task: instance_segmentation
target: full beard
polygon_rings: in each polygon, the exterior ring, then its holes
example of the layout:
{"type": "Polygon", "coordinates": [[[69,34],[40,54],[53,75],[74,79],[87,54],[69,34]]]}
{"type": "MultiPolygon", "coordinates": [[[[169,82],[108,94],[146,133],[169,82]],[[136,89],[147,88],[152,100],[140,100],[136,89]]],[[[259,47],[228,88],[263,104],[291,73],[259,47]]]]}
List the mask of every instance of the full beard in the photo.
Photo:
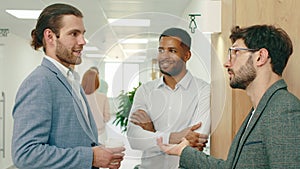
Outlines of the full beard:
{"type": "MultiPolygon", "coordinates": [[[[253,65],[253,62],[250,56],[249,59],[247,61],[246,65],[242,66],[235,74],[234,72],[234,77],[232,78],[230,82],[230,86],[233,88],[242,89],[246,89],[251,82],[256,78],[256,71],[253,65]]],[[[232,69],[228,70],[233,72],[233,70],[232,69]]]]}
{"type": "Polygon", "coordinates": [[[82,61],[81,57],[80,56],[78,57],[72,54],[72,48],[70,52],[63,44],[58,41],[57,40],[56,56],[61,62],[64,65],[68,67],[68,65],[79,65],[82,61]]]}

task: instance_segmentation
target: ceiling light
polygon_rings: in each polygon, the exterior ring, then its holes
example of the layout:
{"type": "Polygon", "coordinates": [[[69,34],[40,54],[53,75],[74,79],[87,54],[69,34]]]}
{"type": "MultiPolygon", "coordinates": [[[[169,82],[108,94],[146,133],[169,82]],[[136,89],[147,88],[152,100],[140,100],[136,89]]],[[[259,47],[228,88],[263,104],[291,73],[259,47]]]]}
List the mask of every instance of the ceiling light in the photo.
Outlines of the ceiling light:
{"type": "Polygon", "coordinates": [[[37,19],[42,11],[43,10],[4,10],[8,13],[12,15],[17,18],[22,19],[37,19]]]}
{"type": "Polygon", "coordinates": [[[118,42],[122,44],[144,44],[148,43],[148,39],[136,39],[133,38],[129,39],[120,39],[118,42]]]}
{"type": "Polygon", "coordinates": [[[108,23],[109,22],[111,26],[134,26],[145,27],[149,27],[150,25],[150,20],[148,19],[108,19],[108,23]]]}

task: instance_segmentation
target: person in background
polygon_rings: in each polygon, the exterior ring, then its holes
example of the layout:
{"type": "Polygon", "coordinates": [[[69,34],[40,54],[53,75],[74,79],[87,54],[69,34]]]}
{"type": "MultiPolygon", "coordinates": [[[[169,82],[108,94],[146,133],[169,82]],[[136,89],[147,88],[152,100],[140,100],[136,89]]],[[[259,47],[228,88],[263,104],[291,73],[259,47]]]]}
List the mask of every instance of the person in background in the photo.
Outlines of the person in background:
{"type": "Polygon", "coordinates": [[[102,93],[96,92],[100,85],[102,85],[99,80],[99,73],[97,68],[93,67],[92,67],[84,73],[81,84],[83,88],[85,93],[94,118],[97,126],[99,142],[103,144],[104,144],[107,139],[107,135],[105,127],[106,127],[106,123],[110,120],[110,108],[109,101],[106,95],[102,93]]]}
{"type": "Polygon", "coordinates": [[[287,90],[287,85],[282,77],[283,71],[293,50],[292,41],[285,31],[272,25],[254,25],[249,27],[241,28],[237,26],[232,29],[230,37],[233,44],[229,49],[228,60],[224,65],[229,74],[230,82],[230,87],[245,90],[247,94],[250,98],[253,106],[248,115],[242,124],[232,143],[226,160],[218,159],[195,150],[189,146],[189,141],[185,139],[179,144],[172,145],[162,144],[162,138],[157,140],[158,144],[165,153],[180,156],[180,167],[188,169],[201,168],[205,169],[216,168],[233,168],[240,169],[251,168],[255,169],[278,168],[299,168],[300,164],[300,138],[299,134],[300,128],[300,100],[287,90]]]}
{"type": "MultiPolygon", "coordinates": [[[[96,90],[100,93],[102,93],[106,95],[107,97],[108,88],[108,84],[104,79],[100,78],[99,77],[100,81],[100,85],[101,84],[99,88],[96,90]]],[[[95,66],[93,66],[89,69],[92,69],[98,72],[98,76],[99,75],[99,71],[97,67],[95,66]]]]}
{"type": "Polygon", "coordinates": [[[32,38],[31,46],[36,50],[42,47],[44,52],[44,57],[41,64],[24,80],[18,90],[12,114],[14,121],[12,144],[12,158],[14,163],[17,168],[28,169],[44,169],[49,168],[53,169],[74,168],[86,169],[91,168],[106,167],[114,169],[119,168],[124,156],[125,147],[107,148],[98,144],[97,127],[83,91],[80,85],[78,73],[73,70],[74,66],[82,63],[81,53],[86,42],[84,37],[85,29],[83,22],[83,15],[78,9],[70,5],[58,3],[47,6],[41,13],[31,34],[32,38]]]}
{"type": "Polygon", "coordinates": [[[174,156],[170,156],[160,152],[159,148],[156,144],[156,138],[160,137],[164,137],[164,142],[173,144],[178,143],[184,138],[188,139],[194,148],[202,151],[205,146],[210,130],[210,85],[204,81],[195,77],[187,70],[186,65],[191,56],[190,45],[191,47],[191,37],[185,30],[178,28],[169,28],[162,33],[159,38],[158,57],[159,68],[163,76],[159,79],[154,80],[141,85],[136,92],[130,115],[130,121],[127,132],[128,140],[132,149],[143,150],[140,168],[153,169],[153,168],[162,169],[173,169],[178,168],[179,158],[174,156]]]}

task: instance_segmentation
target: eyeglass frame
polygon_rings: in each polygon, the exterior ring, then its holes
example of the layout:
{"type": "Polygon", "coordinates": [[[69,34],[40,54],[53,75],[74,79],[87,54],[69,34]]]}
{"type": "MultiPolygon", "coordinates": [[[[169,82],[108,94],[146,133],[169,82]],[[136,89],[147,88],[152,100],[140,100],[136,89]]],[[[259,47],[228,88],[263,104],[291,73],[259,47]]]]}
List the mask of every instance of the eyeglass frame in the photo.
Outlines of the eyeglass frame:
{"type": "MultiPolygon", "coordinates": [[[[261,49],[257,48],[258,49],[245,48],[239,48],[229,47],[228,50],[228,55],[227,56],[229,61],[231,62],[232,60],[232,50],[239,51],[246,51],[255,52],[261,49]]],[[[235,55],[236,57],[236,54],[235,55]]]]}

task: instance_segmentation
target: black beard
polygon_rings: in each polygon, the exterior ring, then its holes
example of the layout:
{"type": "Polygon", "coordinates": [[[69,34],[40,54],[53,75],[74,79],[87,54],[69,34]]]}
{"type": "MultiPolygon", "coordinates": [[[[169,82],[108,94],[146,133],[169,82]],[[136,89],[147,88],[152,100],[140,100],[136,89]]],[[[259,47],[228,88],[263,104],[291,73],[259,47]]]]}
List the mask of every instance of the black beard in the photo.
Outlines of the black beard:
{"type": "Polygon", "coordinates": [[[165,75],[169,76],[173,76],[167,72],[164,71],[160,69],[160,72],[165,75]]]}
{"type": "Polygon", "coordinates": [[[184,67],[184,63],[183,61],[181,62],[177,62],[174,67],[174,65],[173,65],[171,70],[168,72],[167,72],[163,70],[162,69],[160,65],[161,63],[160,61],[159,64],[160,72],[165,75],[173,77],[171,76],[177,76],[179,73],[180,75],[180,73],[184,67]]]}

